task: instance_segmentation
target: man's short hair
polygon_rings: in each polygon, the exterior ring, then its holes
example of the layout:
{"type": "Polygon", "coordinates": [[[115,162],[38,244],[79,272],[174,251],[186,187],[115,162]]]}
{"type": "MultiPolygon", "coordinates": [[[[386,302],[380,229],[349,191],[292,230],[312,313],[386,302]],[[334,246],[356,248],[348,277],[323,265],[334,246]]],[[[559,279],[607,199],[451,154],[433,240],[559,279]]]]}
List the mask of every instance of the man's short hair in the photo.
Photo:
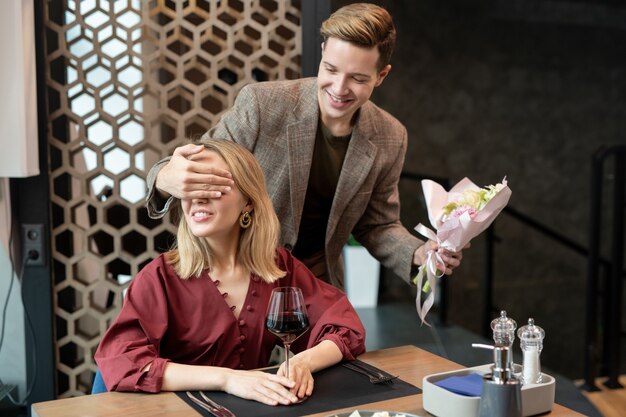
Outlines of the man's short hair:
{"type": "Polygon", "coordinates": [[[396,30],[390,15],[384,8],[370,3],[353,3],[345,6],[337,10],[326,20],[322,23],[320,31],[325,43],[328,38],[334,37],[361,47],[371,48],[376,46],[380,55],[377,67],[379,71],[389,64],[396,40],[396,30]]]}

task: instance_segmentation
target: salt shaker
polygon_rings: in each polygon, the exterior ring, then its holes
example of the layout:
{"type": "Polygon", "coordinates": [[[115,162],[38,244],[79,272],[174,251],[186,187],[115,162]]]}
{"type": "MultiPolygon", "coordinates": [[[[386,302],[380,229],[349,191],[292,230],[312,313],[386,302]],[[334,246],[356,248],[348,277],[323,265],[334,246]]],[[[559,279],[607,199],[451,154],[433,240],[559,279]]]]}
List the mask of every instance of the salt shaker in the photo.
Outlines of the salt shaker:
{"type": "Polygon", "coordinates": [[[535,325],[533,318],[529,318],[527,325],[520,327],[517,333],[520,340],[521,349],[523,354],[523,359],[522,380],[524,384],[542,383],[542,377],[540,363],[540,356],[543,346],[543,341],[545,334],[544,330],[540,327],[535,325]]]}
{"type": "Polygon", "coordinates": [[[516,321],[508,317],[506,311],[502,310],[500,313],[500,317],[491,321],[491,328],[493,332],[493,339],[496,345],[507,346],[509,349],[510,354],[508,356],[509,362],[507,367],[512,370],[514,369],[513,364],[513,357],[512,350],[515,337],[515,331],[517,327],[516,321]]]}

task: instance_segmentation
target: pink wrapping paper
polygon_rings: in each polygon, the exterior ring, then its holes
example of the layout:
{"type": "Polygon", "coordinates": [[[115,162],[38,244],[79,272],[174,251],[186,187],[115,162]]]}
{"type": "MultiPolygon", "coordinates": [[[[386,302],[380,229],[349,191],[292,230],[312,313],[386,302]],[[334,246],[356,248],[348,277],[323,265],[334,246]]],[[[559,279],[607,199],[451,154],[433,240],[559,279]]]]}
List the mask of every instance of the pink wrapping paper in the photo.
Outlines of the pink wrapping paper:
{"type": "Polygon", "coordinates": [[[436,241],[439,247],[438,251],[428,251],[426,263],[420,267],[416,278],[418,290],[416,300],[416,308],[422,323],[430,324],[424,319],[435,301],[436,285],[436,278],[442,277],[443,273],[437,270],[437,263],[443,263],[439,253],[444,250],[456,252],[460,251],[475,237],[488,228],[508,202],[512,193],[504,178],[497,193],[479,210],[470,210],[462,212],[459,216],[451,215],[442,217],[446,204],[454,202],[460,202],[467,190],[483,190],[467,178],[460,180],[448,193],[440,184],[430,180],[422,180],[422,186],[430,222],[437,232],[435,232],[420,223],[415,227],[416,231],[429,239],[436,241]],[[430,291],[422,303],[422,298],[424,283],[424,275],[426,275],[427,282],[426,286],[430,286],[430,291]]]}

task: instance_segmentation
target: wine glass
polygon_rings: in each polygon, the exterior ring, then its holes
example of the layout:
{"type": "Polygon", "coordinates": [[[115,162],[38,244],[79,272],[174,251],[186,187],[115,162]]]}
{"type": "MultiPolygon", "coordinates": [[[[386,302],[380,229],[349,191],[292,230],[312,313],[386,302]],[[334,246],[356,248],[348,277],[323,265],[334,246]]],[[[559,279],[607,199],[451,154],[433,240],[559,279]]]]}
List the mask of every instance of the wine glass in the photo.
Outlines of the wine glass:
{"type": "Polygon", "coordinates": [[[309,326],[309,321],[302,293],[299,287],[277,287],[272,290],[266,316],[266,327],[270,332],[278,337],[282,340],[285,350],[286,359],[285,360],[285,376],[289,379],[289,366],[290,346],[309,326]]]}

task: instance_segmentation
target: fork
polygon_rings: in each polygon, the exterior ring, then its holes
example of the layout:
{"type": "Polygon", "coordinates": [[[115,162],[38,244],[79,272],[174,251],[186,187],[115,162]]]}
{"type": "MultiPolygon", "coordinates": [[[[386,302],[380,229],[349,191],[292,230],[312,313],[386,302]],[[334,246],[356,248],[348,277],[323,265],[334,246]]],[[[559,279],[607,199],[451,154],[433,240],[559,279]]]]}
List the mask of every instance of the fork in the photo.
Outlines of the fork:
{"type": "Polygon", "coordinates": [[[363,374],[370,378],[370,382],[375,383],[393,383],[393,380],[398,378],[398,376],[394,376],[387,374],[383,374],[379,369],[372,366],[363,362],[357,361],[352,362],[345,362],[344,364],[347,368],[363,374]]]}
{"type": "Polygon", "coordinates": [[[379,383],[381,382],[379,378],[362,369],[355,366],[347,362],[342,365],[346,368],[359,373],[368,377],[371,384],[372,383],[379,383]]]}
{"type": "Polygon", "coordinates": [[[200,407],[209,412],[216,417],[226,417],[220,413],[216,408],[211,406],[203,401],[194,396],[191,392],[187,391],[186,393],[189,398],[196,404],[200,407]]]}
{"type": "Polygon", "coordinates": [[[394,378],[395,380],[399,376],[386,376],[379,372],[376,372],[376,376],[373,372],[366,369],[355,364],[350,362],[347,362],[342,365],[349,369],[362,374],[368,377],[371,383],[377,384],[380,383],[392,383],[394,378]]]}
{"type": "Polygon", "coordinates": [[[379,369],[374,366],[362,361],[355,361],[350,364],[370,372],[377,376],[383,382],[388,382],[394,379],[398,378],[398,376],[393,376],[389,374],[384,373],[379,369]]]}
{"type": "Polygon", "coordinates": [[[199,391],[200,394],[203,399],[212,406],[218,411],[220,412],[221,416],[216,416],[219,417],[236,417],[236,415],[228,409],[225,407],[217,403],[211,399],[206,395],[205,395],[203,391],[199,391]]]}

